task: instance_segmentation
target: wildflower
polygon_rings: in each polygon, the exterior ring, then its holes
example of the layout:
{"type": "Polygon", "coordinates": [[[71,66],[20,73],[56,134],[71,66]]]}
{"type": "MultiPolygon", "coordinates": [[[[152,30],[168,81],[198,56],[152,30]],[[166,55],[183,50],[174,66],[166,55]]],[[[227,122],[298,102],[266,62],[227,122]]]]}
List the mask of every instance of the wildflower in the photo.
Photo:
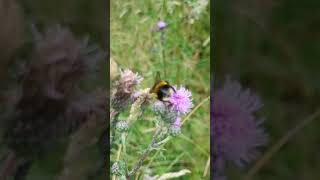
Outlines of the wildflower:
{"type": "Polygon", "coordinates": [[[162,30],[166,28],[167,24],[163,21],[159,21],[157,24],[157,28],[158,30],[162,30]]]}
{"type": "Polygon", "coordinates": [[[112,95],[111,105],[116,111],[120,111],[127,107],[132,101],[133,96],[134,92],[136,86],[140,84],[143,78],[136,73],[133,73],[130,69],[129,71],[128,69],[122,72],[121,71],[121,76],[119,80],[115,83],[114,88],[112,95]]]}
{"type": "Polygon", "coordinates": [[[167,124],[171,124],[174,123],[178,116],[178,114],[175,110],[169,103],[160,101],[156,101],[153,105],[153,109],[156,114],[160,116],[163,121],[169,123],[167,124]]]}
{"type": "Polygon", "coordinates": [[[180,119],[180,115],[189,113],[193,105],[191,98],[192,95],[190,91],[183,87],[178,88],[174,87],[175,91],[171,96],[169,99],[169,102],[157,101],[153,104],[153,109],[156,114],[160,115],[163,120],[171,125],[175,123],[181,123],[176,119],[180,119]]]}
{"type": "Polygon", "coordinates": [[[125,93],[133,93],[134,87],[139,84],[140,84],[143,79],[138,73],[134,73],[130,70],[127,69],[122,72],[121,71],[121,76],[120,83],[121,87],[125,93]]]}
{"type": "Polygon", "coordinates": [[[191,99],[192,93],[188,90],[185,88],[181,86],[178,90],[175,86],[176,91],[170,98],[170,100],[169,100],[171,104],[178,113],[179,114],[186,114],[190,111],[193,106],[192,100],[191,99]]]}
{"type": "Polygon", "coordinates": [[[228,78],[221,89],[216,90],[213,96],[213,101],[211,105],[211,117],[213,121],[213,133],[212,131],[214,142],[214,152],[217,158],[216,161],[219,161],[219,166],[223,166],[228,160],[238,166],[242,166],[244,162],[248,163],[255,158],[259,154],[257,148],[265,144],[267,140],[266,135],[261,127],[261,119],[257,120],[254,113],[260,109],[262,105],[258,96],[252,93],[248,90],[243,90],[240,84],[236,81],[232,81],[228,78]]]}
{"type": "Polygon", "coordinates": [[[98,61],[102,60],[103,53],[98,49],[89,47],[87,40],[80,40],[73,35],[73,33],[66,28],[57,25],[46,29],[44,33],[37,33],[37,37],[33,43],[30,58],[26,64],[27,71],[21,74],[21,78],[17,83],[17,88],[20,92],[11,106],[12,112],[3,122],[4,130],[2,139],[4,144],[20,158],[25,159],[32,164],[35,158],[45,155],[53,148],[58,139],[66,137],[77,130],[93,115],[97,115],[97,119],[105,119],[106,97],[105,90],[100,91],[93,83],[90,83],[91,88],[86,90],[82,87],[91,75],[97,75],[99,65],[98,61]]]}
{"type": "Polygon", "coordinates": [[[60,99],[69,94],[75,94],[71,91],[76,88],[78,83],[84,79],[87,79],[97,72],[98,62],[102,60],[104,55],[99,49],[90,47],[87,39],[78,40],[69,29],[61,27],[60,25],[55,25],[47,28],[44,33],[34,32],[36,39],[35,48],[30,65],[30,73],[26,75],[26,81],[30,81],[30,83],[38,83],[32,86],[41,86],[40,88],[42,92],[35,92],[33,93],[43,94],[48,97],[54,99],[60,99]]]}

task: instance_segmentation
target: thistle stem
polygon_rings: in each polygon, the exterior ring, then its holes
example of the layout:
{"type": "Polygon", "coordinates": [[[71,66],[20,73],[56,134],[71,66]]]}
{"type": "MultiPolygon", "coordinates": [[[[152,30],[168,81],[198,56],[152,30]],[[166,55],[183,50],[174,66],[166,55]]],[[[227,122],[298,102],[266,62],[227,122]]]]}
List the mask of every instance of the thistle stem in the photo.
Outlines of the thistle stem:
{"type": "Polygon", "coordinates": [[[165,35],[164,31],[161,31],[160,37],[161,47],[161,51],[162,55],[161,55],[163,63],[163,68],[165,78],[166,76],[166,64],[165,49],[165,35]]]}
{"type": "MultiPolygon", "coordinates": [[[[122,149],[122,145],[120,143],[119,148],[117,154],[116,162],[117,161],[121,160],[120,159],[120,157],[122,149]]],[[[112,177],[112,180],[116,180],[116,176],[114,174],[112,177]]]]}
{"type": "Polygon", "coordinates": [[[128,177],[129,180],[130,178],[130,177],[134,176],[141,167],[143,163],[148,156],[152,151],[155,148],[153,147],[157,147],[157,139],[160,134],[162,130],[162,126],[158,128],[153,137],[153,139],[151,143],[148,147],[140,157],[138,161],[135,165],[133,169],[129,172],[128,177]]]}
{"type": "Polygon", "coordinates": [[[276,152],[277,152],[295,135],[299,132],[305,127],[317,118],[320,114],[320,108],[319,110],[315,112],[315,113],[308,117],[304,120],[298,123],[295,127],[290,130],[272,146],[261,158],[261,159],[256,162],[256,163],[249,171],[243,179],[246,180],[251,180],[256,173],[262,168],[262,166],[266,164],[276,152]]]}
{"type": "Polygon", "coordinates": [[[115,130],[116,126],[116,125],[118,121],[118,112],[113,119],[111,123],[111,129],[112,129],[111,133],[111,137],[110,144],[111,144],[110,148],[112,149],[113,145],[114,145],[116,129],[115,130]]]}

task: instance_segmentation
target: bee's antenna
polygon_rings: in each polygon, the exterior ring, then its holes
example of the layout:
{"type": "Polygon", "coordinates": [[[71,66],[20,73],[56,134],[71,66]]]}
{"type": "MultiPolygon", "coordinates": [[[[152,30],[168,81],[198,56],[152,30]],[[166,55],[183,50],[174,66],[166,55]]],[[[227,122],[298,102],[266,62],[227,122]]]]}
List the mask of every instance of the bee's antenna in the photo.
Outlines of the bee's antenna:
{"type": "Polygon", "coordinates": [[[169,87],[176,93],[176,92],[175,88],[170,85],[169,87]]]}

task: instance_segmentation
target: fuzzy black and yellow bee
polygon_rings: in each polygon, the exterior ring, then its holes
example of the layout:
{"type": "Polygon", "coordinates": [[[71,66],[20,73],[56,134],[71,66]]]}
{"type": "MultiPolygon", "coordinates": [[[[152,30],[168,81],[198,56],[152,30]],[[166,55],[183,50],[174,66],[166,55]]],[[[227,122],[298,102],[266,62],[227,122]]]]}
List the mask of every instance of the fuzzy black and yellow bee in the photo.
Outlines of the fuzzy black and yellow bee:
{"type": "Polygon", "coordinates": [[[159,71],[157,73],[155,83],[151,89],[150,92],[154,94],[158,100],[166,102],[167,100],[168,102],[170,97],[175,91],[175,89],[170,85],[168,81],[162,80],[161,80],[159,71]]]}

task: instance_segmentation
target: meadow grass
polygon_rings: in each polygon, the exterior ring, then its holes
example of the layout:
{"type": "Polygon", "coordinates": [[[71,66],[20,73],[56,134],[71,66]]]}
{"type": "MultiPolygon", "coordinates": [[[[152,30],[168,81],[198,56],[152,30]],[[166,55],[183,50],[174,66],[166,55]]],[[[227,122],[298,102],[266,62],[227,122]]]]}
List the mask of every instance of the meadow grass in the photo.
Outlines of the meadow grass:
{"type": "MultiPolygon", "coordinates": [[[[158,70],[161,74],[162,79],[168,80],[173,85],[183,85],[193,92],[193,101],[196,106],[203,101],[205,101],[189,118],[182,127],[182,134],[167,143],[162,150],[152,154],[146,161],[142,169],[137,175],[138,180],[143,177],[144,172],[151,170],[153,175],[160,175],[171,172],[175,172],[184,169],[189,169],[192,173],[180,179],[210,179],[210,171],[204,177],[204,173],[210,154],[210,108],[208,99],[210,87],[210,43],[208,43],[209,33],[209,6],[202,13],[199,19],[192,24],[189,23],[188,15],[192,7],[187,3],[180,3],[176,5],[170,5],[168,1],[155,1],[141,0],[137,1],[111,1],[111,41],[110,45],[111,51],[111,57],[115,59],[119,66],[124,69],[128,68],[138,73],[144,77],[142,88],[151,88],[155,80],[155,75],[158,70]],[[151,31],[159,20],[164,20],[168,25],[165,31],[166,66],[164,66],[161,58],[160,43],[160,34],[151,31]],[[170,8],[174,8],[174,11],[170,12],[170,8]]],[[[153,131],[153,124],[151,121],[154,116],[149,112],[145,112],[144,119],[140,119],[133,124],[128,136],[127,155],[130,169],[134,162],[136,162],[140,154],[147,146],[151,142],[153,131]]],[[[111,160],[115,160],[117,152],[112,152],[111,160]]]]}

